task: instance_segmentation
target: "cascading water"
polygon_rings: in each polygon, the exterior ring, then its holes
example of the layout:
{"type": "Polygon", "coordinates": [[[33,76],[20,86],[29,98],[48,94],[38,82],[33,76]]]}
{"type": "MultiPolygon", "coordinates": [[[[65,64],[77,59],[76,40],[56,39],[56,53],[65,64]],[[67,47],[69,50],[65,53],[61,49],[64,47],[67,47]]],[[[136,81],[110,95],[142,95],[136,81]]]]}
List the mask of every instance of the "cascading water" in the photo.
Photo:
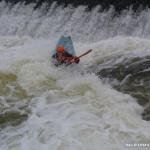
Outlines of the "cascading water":
{"type": "MultiPolygon", "coordinates": [[[[75,8],[71,6],[64,8],[54,3],[47,12],[44,5],[39,9],[33,10],[34,4],[27,5],[17,4],[12,6],[2,1],[0,4],[0,146],[0,150],[35,150],[39,149],[46,150],[50,149],[55,150],[117,150],[130,148],[126,144],[150,144],[150,131],[149,122],[144,120],[141,115],[143,113],[144,107],[138,104],[137,100],[144,103],[144,105],[148,105],[150,88],[149,71],[150,66],[149,61],[150,50],[149,9],[144,10],[138,14],[134,13],[130,10],[125,10],[117,17],[113,8],[111,8],[107,11],[99,12],[100,6],[94,8],[90,12],[86,11],[86,7],[82,6],[75,8]],[[87,50],[92,48],[93,52],[82,59],[79,66],[65,67],[56,68],[50,62],[50,53],[52,48],[53,50],[60,35],[68,35],[72,36],[77,54],[78,55],[87,50]],[[143,95],[142,99],[139,95],[143,95]]],[[[148,106],[146,106],[146,119],[148,114],[148,106]]]]}

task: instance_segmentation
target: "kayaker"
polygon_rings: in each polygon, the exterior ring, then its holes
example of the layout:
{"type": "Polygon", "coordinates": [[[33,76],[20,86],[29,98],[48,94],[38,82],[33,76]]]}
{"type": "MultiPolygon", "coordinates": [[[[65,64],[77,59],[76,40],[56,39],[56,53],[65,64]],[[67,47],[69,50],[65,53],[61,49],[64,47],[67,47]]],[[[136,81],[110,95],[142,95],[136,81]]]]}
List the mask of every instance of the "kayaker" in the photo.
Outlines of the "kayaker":
{"type": "Polygon", "coordinates": [[[71,55],[71,54],[66,51],[65,50],[64,45],[58,45],[56,48],[56,52],[52,57],[53,60],[57,61],[57,64],[64,64],[68,65],[72,63],[79,63],[80,59],[76,56],[71,55]]]}

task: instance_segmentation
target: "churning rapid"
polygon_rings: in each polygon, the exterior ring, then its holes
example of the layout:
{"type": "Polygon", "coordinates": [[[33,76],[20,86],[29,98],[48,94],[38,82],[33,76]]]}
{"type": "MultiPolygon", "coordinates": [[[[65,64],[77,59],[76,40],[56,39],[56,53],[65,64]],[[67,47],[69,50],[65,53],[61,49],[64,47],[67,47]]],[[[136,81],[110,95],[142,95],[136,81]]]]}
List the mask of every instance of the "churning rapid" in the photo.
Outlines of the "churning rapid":
{"type": "Polygon", "coordinates": [[[113,8],[103,12],[99,11],[101,7],[96,7],[90,11],[86,11],[86,7],[80,6],[76,8],[69,6],[65,8],[54,3],[48,11],[44,5],[39,9],[33,10],[34,4],[27,5],[17,4],[13,6],[2,1],[0,4],[0,150],[101,150],[121,150],[129,148],[135,144],[150,144],[150,126],[149,126],[150,114],[149,110],[150,72],[150,10],[146,9],[137,14],[132,12],[132,10],[125,10],[117,17],[113,8]],[[85,51],[92,48],[93,52],[81,59],[80,64],[67,67],[54,67],[50,62],[50,55],[60,35],[70,35],[73,40],[77,55],[79,55],[85,51]]]}

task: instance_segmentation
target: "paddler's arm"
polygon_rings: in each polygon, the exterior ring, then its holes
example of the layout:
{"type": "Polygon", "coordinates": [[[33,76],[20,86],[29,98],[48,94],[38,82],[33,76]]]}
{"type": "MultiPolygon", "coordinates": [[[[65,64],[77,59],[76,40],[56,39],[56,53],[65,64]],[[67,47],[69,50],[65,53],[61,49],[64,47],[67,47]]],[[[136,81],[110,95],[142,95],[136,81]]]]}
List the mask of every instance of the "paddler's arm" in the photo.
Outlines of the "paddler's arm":
{"type": "Polygon", "coordinates": [[[51,56],[51,60],[52,64],[56,65],[54,66],[59,66],[61,63],[57,60],[57,56],[58,55],[54,54],[51,56]]]}
{"type": "Polygon", "coordinates": [[[65,51],[63,56],[62,59],[63,61],[71,63],[76,62],[74,63],[79,63],[79,61],[80,61],[78,57],[72,55],[66,51],[65,51]]]}
{"type": "Polygon", "coordinates": [[[64,56],[62,59],[63,61],[73,63],[79,63],[80,59],[78,57],[74,56],[66,57],[64,56]]]}
{"type": "Polygon", "coordinates": [[[80,59],[76,56],[75,55],[72,61],[76,63],[79,63],[80,61],[80,59]]]}

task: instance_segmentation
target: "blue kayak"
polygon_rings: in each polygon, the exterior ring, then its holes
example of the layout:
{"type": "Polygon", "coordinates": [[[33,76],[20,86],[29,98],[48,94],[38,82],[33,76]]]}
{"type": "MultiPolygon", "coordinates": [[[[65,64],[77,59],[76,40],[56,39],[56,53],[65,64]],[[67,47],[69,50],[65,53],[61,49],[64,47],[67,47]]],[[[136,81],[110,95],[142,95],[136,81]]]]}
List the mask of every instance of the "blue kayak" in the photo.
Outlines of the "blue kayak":
{"type": "MultiPolygon", "coordinates": [[[[66,52],[74,56],[76,56],[75,50],[73,44],[72,40],[70,36],[66,36],[65,38],[65,36],[61,36],[56,45],[56,47],[59,45],[63,45],[64,47],[66,52]]],[[[51,61],[54,65],[58,65],[58,64],[57,60],[56,60],[52,58],[51,58],[51,61]]],[[[56,50],[52,50],[51,53],[51,57],[53,57],[52,56],[56,54],[56,50]]]]}
{"type": "MultiPolygon", "coordinates": [[[[59,45],[64,45],[65,51],[66,51],[70,54],[74,56],[76,56],[75,50],[73,44],[72,40],[70,36],[64,37],[66,36],[61,36],[56,45],[56,47],[59,45]]],[[[54,55],[56,52],[56,50],[52,50],[51,54],[54,55]]]]}

